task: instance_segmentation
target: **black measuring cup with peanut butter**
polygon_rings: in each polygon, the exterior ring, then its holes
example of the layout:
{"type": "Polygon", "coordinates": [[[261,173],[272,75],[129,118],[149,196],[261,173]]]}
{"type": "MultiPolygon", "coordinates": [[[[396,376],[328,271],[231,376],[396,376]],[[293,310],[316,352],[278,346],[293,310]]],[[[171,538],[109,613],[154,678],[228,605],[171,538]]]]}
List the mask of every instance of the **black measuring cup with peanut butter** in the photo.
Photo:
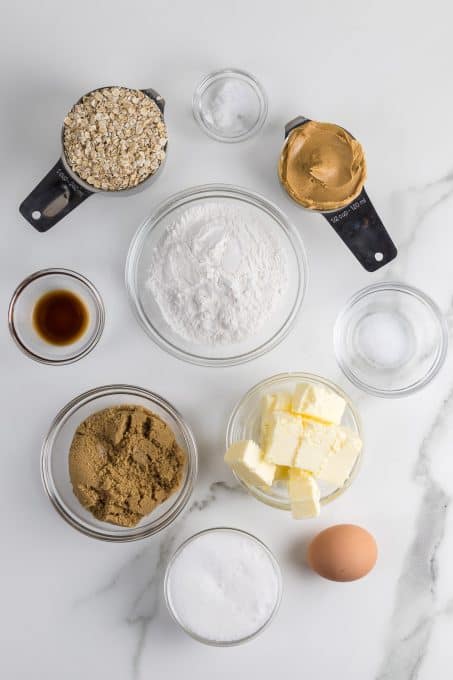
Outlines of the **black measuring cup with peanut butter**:
{"type": "MultiPolygon", "coordinates": [[[[19,210],[25,219],[40,232],[46,232],[75,208],[95,193],[114,195],[127,195],[139,192],[156,179],[164,164],[168,144],[164,119],[165,100],[153,89],[134,90],[118,86],[106,86],[88,92],[77,101],[65,119],[61,133],[61,156],[55,165],[21,204],[19,210]],[[140,106],[145,106],[147,116],[152,116],[154,110],[156,123],[163,131],[161,140],[156,137],[156,154],[159,160],[150,160],[151,153],[149,147],[145,148],[146,137],[136,138],[136,133],[140,128],[140,106]],[[114,185],[115,175],[112,168],[125,167],[123,184],[114,185]],[[70,123],[74,126],[71,131],[74,144],[72,155],[68,153],[66,132],[70,123]],[[95,163],[99,164],[103,178],[91,177],[88,171],[95,163]],[[112,160],[112,148],[118,148],[119,164],[112,160]],[[127,166],[129,150],[134,156],[131,165],[127,166]],[[100,102],[103,113],[97,114],[96,101],[100,102]],[[156,105],[151,113],[148,99],[156,105]],[[113,126],[116,136],[110,133],[113,126]],[[108,153],[103,153],[106,146],[108,153]]],[[[151,123],[148,119],[144,125],[151,123]]]]}
{"type": "Polygon", "coordinates": [[[319,123],[299,115],[285,125],[285,141],[279,161],[279,176],[282,186],[291,198],[305,209],[322,214],[364,268],[370,272],[378,270],[396,257],[397,249],[370,200],[364,186],[366,175],[366,164],[363,150],[359,142],[342,127],[328,123],[319,123]]]}

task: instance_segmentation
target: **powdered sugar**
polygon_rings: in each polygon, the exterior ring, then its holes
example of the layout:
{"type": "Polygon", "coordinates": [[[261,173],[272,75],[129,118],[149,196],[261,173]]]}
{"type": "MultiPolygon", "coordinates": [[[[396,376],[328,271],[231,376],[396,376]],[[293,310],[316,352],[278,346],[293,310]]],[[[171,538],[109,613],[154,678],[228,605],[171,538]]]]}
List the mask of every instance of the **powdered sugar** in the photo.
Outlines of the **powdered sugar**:
{"type": "Polygon", "coordinates": [[[288,285],[286,256],[274,234],[253,211],[234,206],[232,202],[219,200],[200,205],[190,206],[167,228],[151,255],[147,286],[152,293],[165,320],[173,330],[186,340],[209,345],[220,345],[243,341],[256,334],[276,309],[288,285]]]}

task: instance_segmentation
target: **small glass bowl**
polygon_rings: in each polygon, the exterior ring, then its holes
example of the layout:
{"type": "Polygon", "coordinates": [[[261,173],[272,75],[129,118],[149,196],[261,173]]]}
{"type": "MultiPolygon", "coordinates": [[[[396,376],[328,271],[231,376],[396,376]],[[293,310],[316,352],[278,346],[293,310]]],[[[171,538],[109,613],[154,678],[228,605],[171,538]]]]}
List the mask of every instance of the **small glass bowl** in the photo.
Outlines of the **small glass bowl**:
{"type": "Polygon", "coordinates": [[[178,358],[196,364],[207,366],[231,366],[246,362],[263,355],[278,345],[290,331],[300,310],[308,282],[308,265],[303,244],[298,233],[280,210],[262,196],[237,187],[216,184],[196,187],[183,191],[169,198],[139,228],[132,240],[127,258],[125,277],[130,300],[135,313],[140,323],[149,336],[163,349],[178,358]],[[255,336],[238,343],[215,346],[185,340],[170,327],[147,287],[152,253],[168,227],[186,210],[187,206],[208,205],[214,201],[232,205],[237,210],[243,211],[245,215],[259,216],[263,229],[267,229],[279,242],[287,260],[288,286],[279,306],[255,336]]]}
{"type": "Polygon", "coordinates": [[[41,455],[41,474],[44,487],[53,505],[63,519],[76,529],[91,537],[112,542],[123,542],[141,539],[155,534],[172,524],[186,507],[192,493],[197,474],[197,448],[192,431],[175,408],[160,396],[142,388],[126,385],[112,385],[93,389],[82,394],[71,401],[57,414],[43,443],[41,455]],[[103,409],[124,404],[140,405],[152,411],[164,420],[172,430],[178,443],[187,452],[187,462],[184,477],[180,489],[143,519],[137,526],[131,528],[118,526],[100,521],[84,508],[73,491],[69,474],[68,456],[74,433],[81,422],[92,414],[103,409]]]}
{"type": "MultiPolygon", "coordinates": [[[[279,374],[260,382],[247,392],[234,408],[229,420],[226,433],[226,450],[236,441],[251,439],[259,443],[260,439],[261,411],[262,399],[266,394],[281,391],[292,392],[297,384],[302,382],[326,387],[345,400],[346,404],[342,425],[348,427],[363,440],[362,430],[359,417],[350,399],[338,386],[326,379],[316,375],[300,372],[292,372],[279,374]]],[[[270,487],[260,487],[251,485],[243,480],[233,471],[236,478],[255,498],[269,506],[282,510],[291,511],[291,506],[287,486],[284,482],[277,481],[270,487]]],[[[321,495],[320,504],[326,505],[343,494],[355,478],[361,462],[363,452],[362,448],[349,477],[341,488],[337,488],[318,479],[321,495]]]]}
{"type": "Polygon", "coordinates": [[[84,357],[96,346],[103,332],[105,319],[105,310],[100,294],[91,282],[82,275],[70,270],[53,268],[35,272],[20,283],[14,292],[9,306],[8,317],[10,334],[19,348],[28,356],[38,362],[51,365],[62,365],[72,363],[84,357]],[[73,293],[83,301],[88,311],[89,317],[88,325],[82,336],[73,343],[65,345],[56,345],[49,343],[42,339],[33,326],[33,311],[36,303],[43,295],[54,290],[67,290],[73,293]]]}
{"type": "Polygon", "coordinates": [[[199,532],[186,539],[177,549],[170,559],[167,566],[164,579],[164,594],[167,607],[174,621],[189,635],[194,639],[209,646],[222,647],[229,647],[239,645],[249,641],[255,638],[267,628],[274,618],[280,606],[282,595],[282,578],[280,568],[277,560],[269,548],[259,539],[253,535],[245,531],[239,529],[228,527],[213,527],[199,532]],[[171,592],[171,583],[172,569],[178,558],[187,546],[195,541],[202,536],[210,533],[226,532],[240,535],[249,539],[255,543],[261,548],[268,558],[272,566],[277,584],[277,594],[275,600],[275,604],[267,621],[251,634],[244,638],[226,641],[220,641],[207,638],[201,637],[185,625],[178,613],[177,609],[174,604],[171,592]]]}
{"type": "Polygon", "coordinates": [[[429,383],[439,371],[445,361],[448,345],[448,330],[446,321],[437,305],[423,292],[410,286],[395,282],[382,282],[362,289],[351,298],[338,316],[334,330],[334,348],[338,363],[347,378],[359,388],[373,395],[383,397],[399,397],[414,393],[429,383]]]}
{"type": "Polygon", "coordinates": [[[222,142],[239,142],[249,138],[258,132],[262,127],[266,119],[268,110],[267,97],[262,87],[255,77],[247,72],[232,68],[228,68],[211,73],[202,79],[194,93],[192,103],[193,114],[195,119],[206,134],[215,139],[222,142]]]}

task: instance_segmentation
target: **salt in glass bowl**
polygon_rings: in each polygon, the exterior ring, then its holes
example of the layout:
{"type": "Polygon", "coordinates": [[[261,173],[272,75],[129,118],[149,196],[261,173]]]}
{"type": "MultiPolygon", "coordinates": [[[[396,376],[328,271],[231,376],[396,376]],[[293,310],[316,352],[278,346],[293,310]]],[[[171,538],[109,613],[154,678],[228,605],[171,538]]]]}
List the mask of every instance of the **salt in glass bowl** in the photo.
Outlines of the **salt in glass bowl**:
{"type": "Polygon", "coordinates": [[[45,490],[54,507],[63,519],[76,529],[91,537],[112,542],[121,542],[137,540],[151,536],[168,527],[178,518],[187,505],[192,493],[197,474],[197,449],[194,436],[189,426],[176,409],[168,402],[158,395],[142,388],[126,385],[111,385],[93,389],[82,394],[71,401],[57,414],[43,443],[41,455],[41,475],[45,490]],[[82,505],[74,493],[69,474],[69,451],[74,434],[81,422],[94,413],[107,408],[126,404],[141,406],[155,413],[171,428],[179,445],[185,450],[187,457],[184,475],[180,488],[169,498],[141,520],[136,527],[123,527],[98,520],[82,505]]]}
{"type": "Polygon", "coordinates": [[[245,71],[232,68],[228,68],[211,73],[202,79],[194,93],[192,103],[193,114],[195,119],[205,133],[218,141],[225,142],[239,142],[249,138],[257,133],[262,127],[267,117],[268,107],[267,99],[264,89],[254,76],[245,71]]]}
{"type": "Polygon", "coordinates": [[[282,578],[280,568],[277,560],[269,548],[259,539],[255,536],[245,531],[239,529],[228,527],[215,527],[198,532],[187,539],[180,545],[170,559],[167,566],[164,579],[164,595],[166,604],[169,612],[173,619],[181,628],[185,632],[194,639],[209,646],[220,647],[230,647],[239,645],[249,641],[255,638],[263,632],[270,624],[273,620],[280,606],[282,595],[282,578]],[[247,538],[256,543],[263,551],[269,560],[272,566],[277,585],[277,593],[273,609],[268,619],[251,634],[246,637],[239,638],[234,640],[220,641],[200,636],[185,624],[180,615],[174,601],[171,590],[171,585],[172,569],[178,558],[187,546],[195,541],[201,536],[212,533],[217,533],[219,532],[225,532],[237,534],[247,538]]]}
{"type": "Polygon", "coordinates": [[[355,294],[348,302],[337,318],[334,330],[334,346],[337,362],[347,378],[359,388],[376,396],[385,397],[401,397],[416,392],[429,383],[437,374],[445,361],[448,345],[448,330],[446,320],[433,300],[416,288],[397,282],[383,282],[366,287],[355,294]]]}
{"type": "Polygon", "coordinates": [[[97,344],[102,334],[105,320],[105,310],[100,294],[91,282],[82,275],[70,270],[52,268],[35,272],[20,283],[14,292],[9,306],[8,317],[10,333],[17,346],[28,356],[38,362],[50,365],[63,365],[75,362],[87,355],[97,344]],[[84,304],[87,310],[89,319],[87,328],[77,340],[69,344],[61,345],[55,345],[45,341],[38,333],[33,326],[33,313],[35,305],[42,296],[54,290],[66,290],[76,295],[84,304]]]}
{"type": "MultiPolygon", "coordinates": [[[[345,412],[341,424],[349,428],[363,440],[362,429],[359,416],[351,400],[337,385],[326,379],[316,375],[300,372],[292,372],[275,375],[259,383],[246,393],[234,408],[228,422],[226,434],[226,450],[237,441],[252,439],[260,444],[260,435],[262,404],[263,397],[267,394],[283,391],[293,392],[297,384],[304,383],[326,387],[345,400],[346,404],[345,412]]],[[[252,485],[242,479],[234,470],[233,473],[236,478],[255,498],[269,506],[290,512],[291,508],[287,484],[282,481],[277,481],[270,487],[252,485]]],[[[321,480],[317,480],[321,495],[320,504],[326,505],[340,496],[347,490],[354,480],[359,469],[363,453],[363,447],[348,478],[340,489],[321,480]]]]}
{"type": "Polygon", "coordinates": [[[209,366],[229,366],[243,363],[263,355],[278,345],[287,335],[295,322],[303,301],[308,281],[308,266],[304,246],[296,230],[276,206],[260,195],[230,185],[205,185],[180,192],[163,203],[139,228],[132,241],[126,263],[126,284],[132,306],[136,316],[144,329],[157,345],[174,356],[194,364],[209,366]],[[153,252],[166,230],[191,205],[208,205],[213,202],[233,205],[235,209],[260,220],[262,227],[272,234],[285,254],[288,283],[285,293],[278,307],[255,335],[235,344],[209,345],[186,340],[173,330],[164,318],[146,283],[150,273],[150,262],[153,252]]]}

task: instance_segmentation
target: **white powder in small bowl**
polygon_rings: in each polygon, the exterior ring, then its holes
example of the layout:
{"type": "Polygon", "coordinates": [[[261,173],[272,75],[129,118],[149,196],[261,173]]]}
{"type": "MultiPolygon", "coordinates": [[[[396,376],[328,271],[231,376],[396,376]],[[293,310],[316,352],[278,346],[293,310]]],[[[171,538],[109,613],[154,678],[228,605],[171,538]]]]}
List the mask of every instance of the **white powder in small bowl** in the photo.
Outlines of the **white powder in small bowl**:
{"type": "Polygon", "coordinates": [[[213,529],[194,536],[178,550],[168,568],[166,579],[166,597],[169,608],[178,623],[190,634],[202,641],[215,644],[236,644],[256,634],[270,621],[279,604],[281,592],[281,578],[277,563],[265,546],[249,534],[234,529],[213,529]]]}
{"type": "Polygon", "coordinates": [[[204,119],[207,125],[214,129],[217,134],[230,138],[245,134],[255,126],[260,116],[260,102],[252,87],[245,81],[235,78],[224,78],[212,84],[203,95],[202,104],[204,119]]]}
{"type": "Polygon", "coordinates": [[[415,339],[412,326],[402,314],[393,311],[379,311],[368,314],[361,320],[357,330],[357,348],[361,356],[372,366],[388,370],[397,368],[409,363],[413,356],[415,349],[415,339]]]}

